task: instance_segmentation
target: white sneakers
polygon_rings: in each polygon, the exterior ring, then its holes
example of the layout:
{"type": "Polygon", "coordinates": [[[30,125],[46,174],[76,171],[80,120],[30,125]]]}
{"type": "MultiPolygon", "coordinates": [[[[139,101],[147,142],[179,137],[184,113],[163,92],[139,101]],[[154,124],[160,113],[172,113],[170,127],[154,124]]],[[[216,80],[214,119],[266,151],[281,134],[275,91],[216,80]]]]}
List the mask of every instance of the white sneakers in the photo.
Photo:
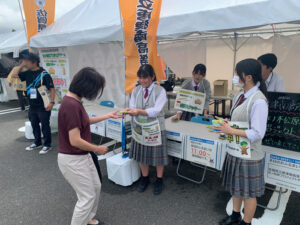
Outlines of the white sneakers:
{"type": "Polygon", "coordinates": [[[44,154],[49,153],[47,152],[51,150],[51,147],[44,146],[43,148],[41,145],[37,146],[37,145],[33,143],[34,144],[32,144],[24,149],[27,151],[31,151],[42,147],[41,151],[40,150],[39,154],[44,154]]]}
{"type": "Polygon", "coordinates": [[[51,147],[44,146],[40,152],[38,153],[40,154],[44,154],[48,153],[51,149],[51,147]]]}
{"type": "Polygon", "coordinates": [[[41,147],[41,145],[38,146],[34,143],[24,149],[27,151],[32,151],[33,150],[41,147]]]}

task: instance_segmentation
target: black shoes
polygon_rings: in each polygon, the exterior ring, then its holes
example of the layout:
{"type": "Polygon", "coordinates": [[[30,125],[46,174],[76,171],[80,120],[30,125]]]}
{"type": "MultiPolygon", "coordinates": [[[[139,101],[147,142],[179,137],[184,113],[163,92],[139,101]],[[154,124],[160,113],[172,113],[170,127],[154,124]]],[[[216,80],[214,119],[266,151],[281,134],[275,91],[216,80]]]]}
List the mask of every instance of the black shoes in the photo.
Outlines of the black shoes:
{"type": "Polygon", "coordinates": [[[223,219],[223,220],[219,222],[219,225],[237,225],[242,221],[242,217],[240,215],[238,218],[234,218],[231,216],[227,216],[227,217],[223,219]]]}
{"type": "Polygon", "coordinates": [[[149,183],[149,179],[148,175],[147,177],[143,177],[142,175],[138,188],[138,192],[142,193],[143,192],[147,189],[149,183]]]}
{"type": "Polygon", "coordinates": [[[163,179],[161,178],[157,178],[155,182],[154,187],[153,194],[156,195],[160,195],[162,193],[163,189],[163,179]]]}
{"type": "MultiPolygon", "coordinates": [[[[142,176],[139,184],[137,189],[139,193],[145,192],[145,191],[147,188],[150,182],[149,179],[149,177],[144,177],[142,176]]],[[[156,178],[156,180],[154,184],[154,188],[153,193],[154,195],[158,195],[162,193],[163,189],[163,179],[161,178],[156,178]]]]}

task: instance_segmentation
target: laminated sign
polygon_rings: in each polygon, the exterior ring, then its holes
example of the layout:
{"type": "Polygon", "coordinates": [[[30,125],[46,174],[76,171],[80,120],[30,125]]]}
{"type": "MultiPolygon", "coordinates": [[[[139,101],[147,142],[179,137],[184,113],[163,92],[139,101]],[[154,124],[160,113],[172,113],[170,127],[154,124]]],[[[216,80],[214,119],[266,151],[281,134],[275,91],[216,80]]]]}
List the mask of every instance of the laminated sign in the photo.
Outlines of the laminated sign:
{"type": "Polygon", "coordinates": [[[206,95],[207,94],[199,92],[183,89],[181,89],[177,94],[174,108],[181,110],[190,112],[198,114],[202,114],[204,109],[204,106],[206,95]]]}
{"type": "MultiPolygon", "coordinates": [[[[251,158],[251,151],[250,142],[247,138],[235,135],[228,134],[226,135],[227,141],[227,152],[231,155],[240,158],[245,158],[243,159],[251,158]]],[[[229,122],[229,124],[232,128],[237,129],[245,130],[249,129],[249,125],[248,122],[232,122],[233,121],[229,122]]]]}
{"type": "Polygon", "coordinates": [[[162,144],[161,133],[159,122],[158,120],[152,121],[154,122],[143,123],[137,122],[134,117],[134,123],[132,123],[132,136],[134,139],[136,141],[141,144],[148,146],[158,146],[162,144]]]}

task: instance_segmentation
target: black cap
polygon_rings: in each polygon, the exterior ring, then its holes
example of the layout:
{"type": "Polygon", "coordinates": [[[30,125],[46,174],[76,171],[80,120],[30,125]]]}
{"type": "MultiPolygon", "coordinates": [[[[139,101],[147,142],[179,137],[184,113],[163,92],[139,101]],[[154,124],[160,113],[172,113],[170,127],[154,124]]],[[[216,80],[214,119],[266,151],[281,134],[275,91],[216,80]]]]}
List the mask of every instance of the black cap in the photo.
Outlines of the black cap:
{"type": "Polygon", "coordinates": [[[38,55],[33,53],[30,53],[29,51],[28,55],[23,55],[23,59],[31,61],[33,63],[37,62],[38,66],[40,62],[40,59],[38,55]]]}
{"type": "Polygon", "coordinates": [[[29,51],[28,50],[24,50],[20,52],[19,55],[19,59],[24,59],[27,55],[28,57],[29,51]]]}

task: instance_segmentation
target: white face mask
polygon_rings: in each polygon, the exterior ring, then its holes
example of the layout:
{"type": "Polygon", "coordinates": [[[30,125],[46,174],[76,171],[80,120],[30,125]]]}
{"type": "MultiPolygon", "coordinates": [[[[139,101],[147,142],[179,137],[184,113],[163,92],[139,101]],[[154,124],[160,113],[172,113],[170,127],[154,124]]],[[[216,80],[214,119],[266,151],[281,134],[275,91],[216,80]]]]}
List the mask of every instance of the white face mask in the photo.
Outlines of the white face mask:
{"type": "Polygon", "coordinates": [[[235,75],[234,74],[232,81],[233,85],[237,87],[242,88],[244,87],[244,84],[240,83],[239,80],[240,80],[239,76],[235,75]]]}

